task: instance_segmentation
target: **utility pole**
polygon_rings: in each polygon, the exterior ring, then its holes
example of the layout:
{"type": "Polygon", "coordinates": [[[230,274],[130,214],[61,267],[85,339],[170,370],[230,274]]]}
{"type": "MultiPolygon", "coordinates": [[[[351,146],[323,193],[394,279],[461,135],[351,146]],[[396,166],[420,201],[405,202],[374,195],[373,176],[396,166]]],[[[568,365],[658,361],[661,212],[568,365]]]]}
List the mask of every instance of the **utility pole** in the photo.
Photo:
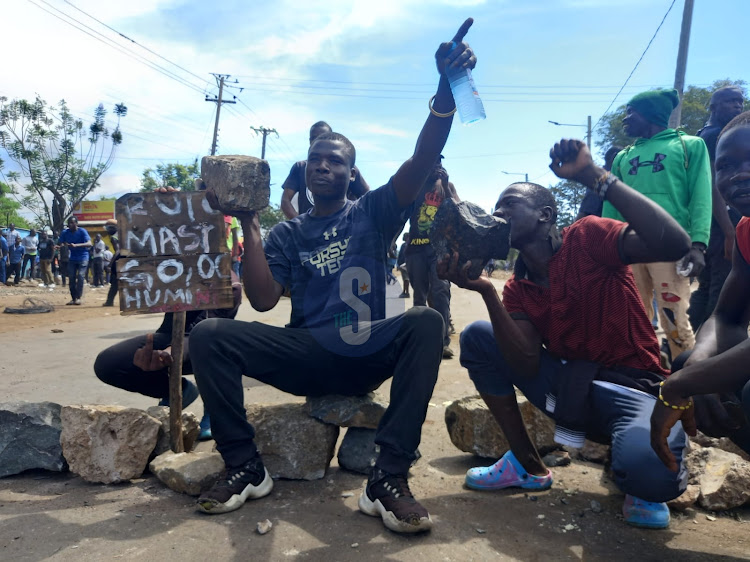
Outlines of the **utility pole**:
{"type": "Polygon", "coordinates": [[[590,115],[589,115],[587,119],[587,136],[586,138],[589,151],[591,151],[592,141],[592,119],[590,115]]]}
{"type": "Polygon", "coordinates": [[[217,103],[217,107],[211,152],[212,157],[216,152],[221,105],[225,103],[236,104],[236,100],[226,100],[222,99],[225,79],[229,78],[229,75],[217,74],[213,74],[217,81],[219,86],[219,90],[218,97],[210,98],[206,94],[205,101],[217,103]]]}
{"type": "Polygon", "coordinates": [[[263,126],[257,127],[252,126],[250,127],[256,134],[262,134],[263,138],[262,139],[262,154],[261,159],[265,159],[266,141],[267,136],[272,133],[276,134],[277,138],[279,137],[278,132],[274,129],[270,129],[263,126]]]}
{"type": "Polygon", "coordinates": [[[674,87],[679,93],[680,102],[671,115],[668,124],[670,128],[675,128],[679,126],[681,121],[683,90],[684,90],[686,69],[692,19],[694,0],[685,0],[683,14],[675,77],[674,87]]]}

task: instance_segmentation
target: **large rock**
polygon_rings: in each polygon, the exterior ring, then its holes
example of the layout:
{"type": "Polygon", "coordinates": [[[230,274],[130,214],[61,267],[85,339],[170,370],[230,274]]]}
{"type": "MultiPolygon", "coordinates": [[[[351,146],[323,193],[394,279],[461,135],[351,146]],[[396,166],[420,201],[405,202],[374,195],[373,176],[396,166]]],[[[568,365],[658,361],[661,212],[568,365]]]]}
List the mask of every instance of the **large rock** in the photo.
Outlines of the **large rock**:
{"type": "MultiPolygon", "coordinates": [[[[472,396],[455,401],[446,408],[445,419],[450,438],[454,445],[462,451],[469,452],[482,457],[499,458],[509,449],[508,442],[488,408],[479,396],[472,396]]],[[[522,416],[532,440],[542,454],[558,447],[553,438],[555,426],[554,421],[539,410],[523,397],[519,397],[518,401],[522,416]]]]}
{"type": "Polygon", "coordinates": [[[259,210],[268,206],[270,195],[270,171],[269,164],[264,160],[249,156],[233,155],[207,156],[202,158],[201,167],[201,176],[209,192],[213,192],[217,199],[220,210],[226,213],[237,211],[259,210]]]}
{"type": "Polygon", "coordinates": [[[437,255],[442,256],[449,253],[459,252],[458,264],[462,265],[469,261],[473,262],[468,271],[469,278],[477,279],[490,259],[506,259],[510,248],[510,225],[504,220],[488,214],[479,206],[466,201],[457,203],[450,199],[445,199],[438,210],[431,228],[430,239],[437,255]]]}
{"type": "Polygon", "coordinates": [[[338,450],[337,459],[340,467],[355,472],[363,474],[368,474],[370,469],[374,464],[377,458],[379,448],[375,443],[375,437],[376,431],[372,429],[354,427],[350,427],[346,432],[338,450]]]}
{"type": "Polygon", "coordinates": [[[699,505],[709,510],[725,510],[743,505],[750,500],[750,464],[737,455],[716,448],[698,448],[687,455],[686,462],[692,484],[697,483],[700,487],[699,505]]]}
{"type": "MultiPolygon", "coordinates": [[[[158,420],[161,425],[158,434],[156,446],[150,457],[154,458],[166,452],[171,450],[170,442],[171,436],[169,417],[169,407],[163,406],[152,406],[147,409],[147,414],[158,420]]],[[[200,432],[199,421],[195,413],[182,411],[182,423],[183,443],[185,452],[192,452],[200,432]]]]}
{"type": "Polygon", "coordinates": [[[255,442],[267,469],[273,478],[313,480],[323,478],[333,456],[339,432],[339,426],[327,424],[309,416],[307,405],[303,403],[295,404],[269,405],[255,404],[246,406],[248,421],[255,427],[256,435],[255,442]]]}
{"type": "Polygon", "coordinates": [[[684,511],[693,506],[700,496],[700,487],[697,485],[689,484],[684,492],[679,497],[667,502],[669,508],[679,511],[684,511]]]}
{"type": "Polygon", "coordinates": [[[60,443],[61,423],[60,415],[61,405],[49,402],[34,403],[22,402],[0,403],[0,477],[17,474],[30,469],[43,469],[53,471],[63,471],[68,469],[60,443]]]}
{"type": "Polygon", "coordinates": [[[602,444],[586,439],[583,447],[577,450],[577,455],[580,459],[595,463],[604,464],[610,459],[611,453],[611,446],[609,445],[602,444]]]}
{"type": "Polygon", "coordinates": [[[376,429],[388,405],[375,400],[375,396],[370,393],[363,396],[328,395],[320,397],[307,397],[307,403],[309,415],[324,422],[342,427],[352,427],[376,429]]]}
{"type": "Polygon", "coordinates": [[[699,431],[695,437],[690,437],[691,443],[699,445],[703,447],[711,447],[723,450],[732,453],[737,454],[745,460],[750,462],[750,455],[738,446],[727,437],[715,438],[708,436],[699,431]]]}
{"type": "Polygon", "coordinates": [[[172,490],[194,496],[198,496],[202,492],[210,488],[219,478],[225,468],[221,455],[215,452],[174,453],[169,451],[160,455],[150,462],[149,469],[158,479],[172,490]]]}
{"type": "Polygon", "coordinates": [[[141,410],[116,406],[81,405],[83,406],[63,406],[61,414],[62,430],[60,439],[64,455],[70,466],[70,470],[90,482],[113,483],[129,480],[140,476],[145,469],[150,455],[156,445],[158,433],[161,426],[160,422],[141,410]]]}

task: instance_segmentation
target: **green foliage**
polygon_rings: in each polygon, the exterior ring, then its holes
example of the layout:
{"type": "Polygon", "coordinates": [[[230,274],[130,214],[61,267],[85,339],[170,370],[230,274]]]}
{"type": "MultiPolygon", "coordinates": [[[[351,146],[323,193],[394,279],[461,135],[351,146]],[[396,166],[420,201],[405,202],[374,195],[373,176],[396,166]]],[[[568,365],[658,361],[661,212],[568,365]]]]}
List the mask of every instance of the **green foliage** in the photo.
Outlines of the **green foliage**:
{"type": "Polygon", "coordinates": [[[161,187],[166,187],[170,186],[183,191],[195,191],[195,180],[200,177],[198,162],[197,159],[192,164],[186,165],[176,163],[160,164],[153,168],[148,168],[143,171],[141,182],[141,192],[149,192],[161,187]]]}
{"type": "Polygon", "coordinates": [[[264,239],[266,239],[271,229],[278,223],[286,221],[286,217],[278,206],[272,204],[258,212],[259,219],[261,230],[264,234],[264,239]]]}
{"type": "MultiPolygon", "coordinates": [[[[706,88],[694,86],[688,86],[683,95],[683,104],[680,129],[691,135],[695,135],[699,129],[704,126],[709,116],[708,106],[712,93],[719,88],[727,86],[739,86],[747,96],[745,80],[735,80],[725,79],[715,81],[710,87],[706,88]]],[[[625,135],[622,125],[622,120],[625,116],[626,106],[622,105],[602,118],[601,122],[596,128],[597,139],[596,146],[604,152],[613,145],[625,147],[633,143],[634,139],[625,135]]],[[[746,101],[744,109],[748,109],[748,102],[746,101]]]]}
{"type": "Polygon", "coordinates": [[[560,229],[570,225],[574,222],[584,196],[586,192],[586,186],[570,180],[561,180],[556,184],[549,187],[553,194],[558,204],[558,215],[557,224],[560,229]]]}
{"type": "Polygon", "coordinates": [[[18,212],[21,208],[21,204],[14,200],[11,195],[11,187],[0,181],[0,225],[7,226],[12,223],[21,228],[28,228],[31,226],[27,220],[21,216],[18,212]]]}
{"type": "Polygon", "coordinates": [[[32,102],[23,99],[10,101],[5,97],[0,97],[0,146],[15,164],[17,169],[3,173],[3,161],[0,159],[0,174],[8,181],[17,200],[35,215],[37,223],[51,226],[54,231],[61,231],[73,208],[98,186],[100,178],[112,164],[116,148],[123,140],[119,125],[120,119],[128,113],[124,104],[115,105],[116,125],[111,133],[106,123],[106,111],[101,104],[95,109],[93,121],[87,131],[82,121],[71,114],[64,99],[54,107],[38,97],[32,102]]]}

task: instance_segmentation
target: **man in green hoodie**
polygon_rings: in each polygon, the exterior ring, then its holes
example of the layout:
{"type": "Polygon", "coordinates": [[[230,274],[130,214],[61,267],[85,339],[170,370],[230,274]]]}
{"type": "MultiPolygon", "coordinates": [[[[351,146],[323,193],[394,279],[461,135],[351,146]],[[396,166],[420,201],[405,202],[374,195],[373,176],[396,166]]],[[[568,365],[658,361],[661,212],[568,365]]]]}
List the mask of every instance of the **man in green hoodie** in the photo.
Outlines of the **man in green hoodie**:
{"type": "MultiPolygon", "coordinates": [[[[697,276],[705,265],[705,253],[709,238],[712,209],[711,174],[709,156],[704,140],[667,127],[672,110],[680,103],[677,90],[666,90],[652,90],[638,94],[629,101],[623,123],[626,135],[636,138],[635,143],[621,151],[615,158],[611,172],[621,180],[664,208],[689,233],[692,243],[691,250],[678,262],[639,264],[631,265],[640,294],[649,317],[653,316],[653,294],[655,290],[662,326],[666,333],[672,358],[693,347],[695,339],[687,314],[690,297],[690,277],[697,276]]],[[[613,206],[605,200],[602,217],[624,220],[613,206]]]]}

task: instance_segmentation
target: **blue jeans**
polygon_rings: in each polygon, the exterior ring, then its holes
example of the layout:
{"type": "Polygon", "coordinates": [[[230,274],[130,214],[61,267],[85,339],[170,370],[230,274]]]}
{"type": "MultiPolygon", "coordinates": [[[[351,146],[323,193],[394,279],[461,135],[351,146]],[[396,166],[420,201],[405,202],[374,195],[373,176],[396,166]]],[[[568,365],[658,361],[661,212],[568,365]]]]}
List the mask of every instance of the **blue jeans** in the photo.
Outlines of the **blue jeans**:
{"type": "Polygon", "coordinates": [[[88,265],[88,261],[79,262],[69,261],[68,266],[69,288],[72,300],[80,299],[82,296],[84,281],[88,265]]]}
{"type": "Polygon", "coordinates": [[[6,261],[4,256],[0,256],[0,283],[5,283],[6,281],[6,261]]]}
{"type": "MultiPolygon", "coordinates": [[[[612,442],[612,469],[616,485],[625,493],[653,502],[664,502],[677,497],[686,489],[688,477],[682,454],[688,440],[679,422],[673,429],[669,438],[670,447],[681,468],[676,472],[669,471],[652,450],[650,443],[650,418],[656,398],[644,392],[603,381],[594,381],[590,397],[592,411],[589,412],[587,433],[600,437],[610,437],[612,442]]],[[[554,418],[546,408],[548,394],[556,395],[562,364],[561,360],[542,350],[539,372],[533,377],[523,376],[513,371],[504,359],[496,343],[491,324],[485,321],[471,323],[463,332],[460,339],[460,363],[466,368],[478,391],[486,395],[504,396],[514,393],[514,385],[539,409],[554,418]]]]}

